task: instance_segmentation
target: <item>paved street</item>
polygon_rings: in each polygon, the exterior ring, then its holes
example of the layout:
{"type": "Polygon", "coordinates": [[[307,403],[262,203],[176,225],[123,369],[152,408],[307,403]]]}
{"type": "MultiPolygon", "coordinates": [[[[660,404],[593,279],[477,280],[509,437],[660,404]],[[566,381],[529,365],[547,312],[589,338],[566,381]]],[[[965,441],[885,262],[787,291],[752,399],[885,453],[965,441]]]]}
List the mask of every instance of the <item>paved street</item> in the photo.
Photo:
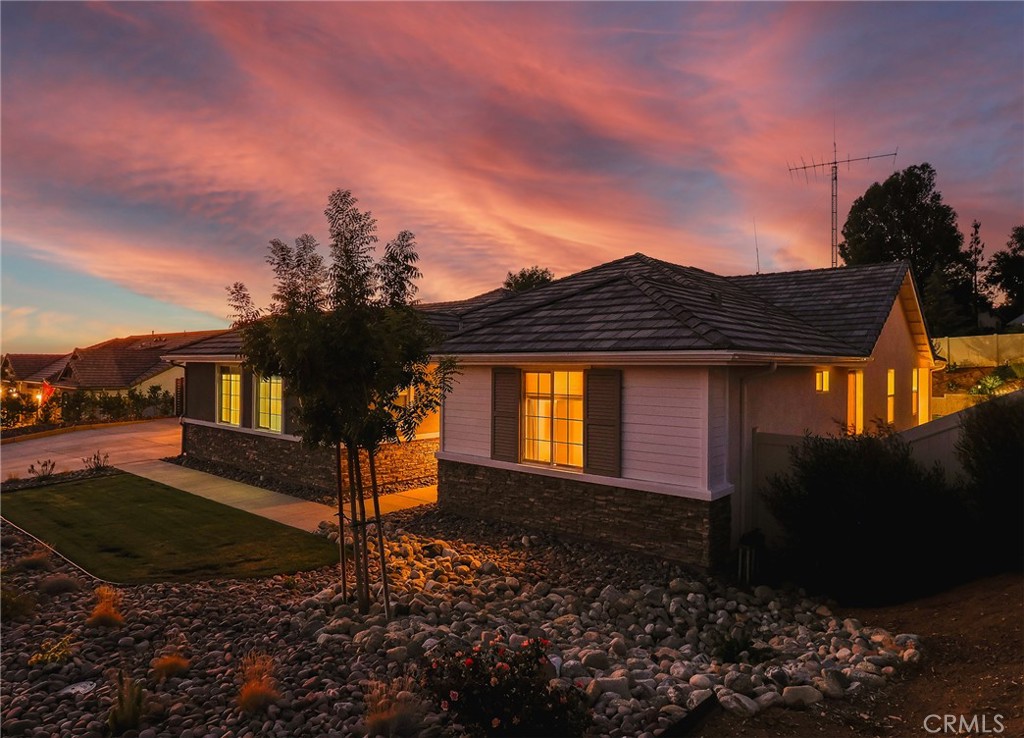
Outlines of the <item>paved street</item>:
{"type": "Polygon", "coordinates": [[[28,466],[38,460],[53,459],[56,463],[56,473],[83,469],[83,458],[91,456],[98,450],[109,455],[108,463],[117,466],[131,462],[174,456],[180,453],[180,425],[175,417],[93,430],[76,431],[41,438],[5,444],[0,449],[0,473],[5,480],[11,474],[26,478],[28,466]]]}

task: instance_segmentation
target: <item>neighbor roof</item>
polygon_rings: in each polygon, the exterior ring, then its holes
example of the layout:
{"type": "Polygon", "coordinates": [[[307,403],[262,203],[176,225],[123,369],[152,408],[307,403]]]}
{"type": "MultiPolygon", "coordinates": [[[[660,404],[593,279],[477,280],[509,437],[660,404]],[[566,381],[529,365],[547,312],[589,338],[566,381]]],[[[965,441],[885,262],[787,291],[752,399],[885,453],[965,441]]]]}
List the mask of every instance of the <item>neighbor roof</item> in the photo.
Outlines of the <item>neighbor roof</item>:
{"type": "Polygon", "coordinates": [[[161,357],[165,353],[213,337],[223,334],[225,330],[217,330],[141,335],[112,339],[84,348],[77,348],[69,355],[66,365],[54,382],[55,386],[70,389],[122,389],[138,385],[171,368],[172,364],[161,357]]]}
{"type": "Polygon", "coordinates": [[[869,356],[909,268],[906,262],[728,278],[636,254],[564,278],[538,288],[464,311],[460,316],[460,328],[443,343],[441,350],[452,354],[617,352],[626,351],[742,351],[815,356],[869,356]]]}
{"type": "Polygon", "coordinates": [[[24,354],[8,353],[3,356],[4,368],[4,379],[12,381],[34,381],[29,378],[33,375],[67,357],[67,354],[24,354]]]}

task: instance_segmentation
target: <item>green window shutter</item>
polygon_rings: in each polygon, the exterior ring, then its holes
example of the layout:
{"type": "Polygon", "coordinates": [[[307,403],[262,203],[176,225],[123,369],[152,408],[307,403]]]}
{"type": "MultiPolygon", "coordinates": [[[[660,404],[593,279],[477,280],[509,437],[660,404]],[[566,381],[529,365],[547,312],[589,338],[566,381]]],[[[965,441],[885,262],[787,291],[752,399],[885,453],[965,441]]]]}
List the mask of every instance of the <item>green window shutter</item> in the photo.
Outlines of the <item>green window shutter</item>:
{"type": "Polygon", "coordinates": [[[584,373],[584,473],[614,477],[621,477],[621,401],[622,371],[614,369],[591,369],[584,373]]]}
{"type": "Polygon", "coordinates": [[[520,432],[520,402],[522,394],[521,370],[514,368],[497,367],[492,369],[492,410],[491,459],[513,462],[519,462],[520,432]]]}

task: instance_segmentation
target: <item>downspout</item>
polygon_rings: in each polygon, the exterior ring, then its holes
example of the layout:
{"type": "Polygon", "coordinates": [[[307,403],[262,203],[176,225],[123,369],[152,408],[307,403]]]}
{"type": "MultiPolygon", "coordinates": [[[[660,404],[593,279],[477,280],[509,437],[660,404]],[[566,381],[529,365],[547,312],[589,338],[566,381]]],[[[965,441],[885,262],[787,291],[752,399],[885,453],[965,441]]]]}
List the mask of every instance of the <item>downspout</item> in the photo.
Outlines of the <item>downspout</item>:
{"type": "Polygon", "coordinates": [[[741,394],[740,403],[740,500],[739,521],[740,537],[748,531],[748,527],[751,521],[751,510],[753,503],[753,469],[752,444],[748,440],[752,441],[752,428],[747,429],[748,403],[748,396],[747,389],[749,381],[765,377],[774,373],[778,367],[778,362],[772,361],[765,370],[742,377],[740,381],[741,394]]]}

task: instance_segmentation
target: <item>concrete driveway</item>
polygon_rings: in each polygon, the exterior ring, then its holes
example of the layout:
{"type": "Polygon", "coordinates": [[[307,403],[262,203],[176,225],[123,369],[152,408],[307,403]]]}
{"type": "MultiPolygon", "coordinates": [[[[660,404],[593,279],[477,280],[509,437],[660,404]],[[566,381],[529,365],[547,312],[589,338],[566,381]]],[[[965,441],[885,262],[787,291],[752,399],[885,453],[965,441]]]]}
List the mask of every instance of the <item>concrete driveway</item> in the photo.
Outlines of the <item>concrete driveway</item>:
{"type": "Polygon", "coordinates": [[[170,418],[92,430],[76,431],[35,439],[6,444],[0,447],[0,473],[5,480],[10,474],[26,478],[28,465],[40,460],[53,459],[56,463],[56,473],[83,469],[83,458],[92,456],[97,450],[109,456],[108,463],[114,465],[179,455],[182,435],[177,418],[170,418]]]}

